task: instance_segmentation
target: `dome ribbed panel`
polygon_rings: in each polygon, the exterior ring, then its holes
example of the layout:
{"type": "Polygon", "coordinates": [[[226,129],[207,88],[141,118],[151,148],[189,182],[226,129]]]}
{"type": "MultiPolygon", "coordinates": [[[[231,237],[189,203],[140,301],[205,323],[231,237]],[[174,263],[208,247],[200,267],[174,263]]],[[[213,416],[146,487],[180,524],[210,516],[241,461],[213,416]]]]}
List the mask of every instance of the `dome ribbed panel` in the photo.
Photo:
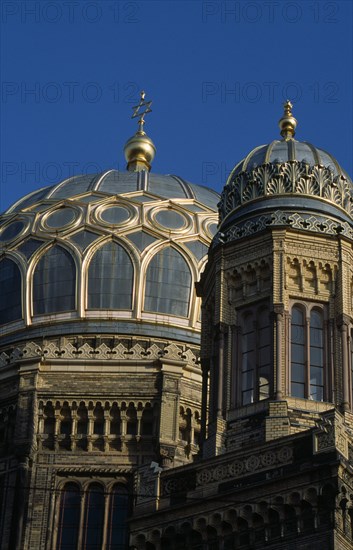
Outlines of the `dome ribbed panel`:
{"type": "Polygon", "coordinates": [[[137,182],[138,174],[135,172],[120,172],[116,170],[112,170],[104,174],[95,190],[113,195],[118,194],[122,194],[135,191],[138,189],[137,182]]]}
{"type": "Polygon", "coordinates": [[[174,177],[170,176],[162,176],[149,173],[148,191],[152,193],[165,198],[187,198],[187,194],[181,185],[174,177]]]}
{"type": "Polygon", "coordinates": [[[95,175],[91,174],[90,175],[76,176],[72,178],[66,182],[61,186],[60,185],[51,193],[50,198],[53,199],[67,198],[87,192],[90,188],[92,181],[95,177],[95,175]]]}

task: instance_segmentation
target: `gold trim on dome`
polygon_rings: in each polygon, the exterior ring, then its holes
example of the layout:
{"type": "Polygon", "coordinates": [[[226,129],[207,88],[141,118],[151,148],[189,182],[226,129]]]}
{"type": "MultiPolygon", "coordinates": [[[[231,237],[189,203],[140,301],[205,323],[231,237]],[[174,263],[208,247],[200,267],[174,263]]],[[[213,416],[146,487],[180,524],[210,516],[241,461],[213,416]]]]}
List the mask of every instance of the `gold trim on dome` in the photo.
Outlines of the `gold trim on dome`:
{"type": "Polygon", "coordinates": [[[282,137],[286,140],[292,139],[294,137],[297,124],[297,121],[292,114],[293,104],[288,99],[284,104],[284,112],[283,116],[279,121],[279,125],[281,132],[282,137]]]}

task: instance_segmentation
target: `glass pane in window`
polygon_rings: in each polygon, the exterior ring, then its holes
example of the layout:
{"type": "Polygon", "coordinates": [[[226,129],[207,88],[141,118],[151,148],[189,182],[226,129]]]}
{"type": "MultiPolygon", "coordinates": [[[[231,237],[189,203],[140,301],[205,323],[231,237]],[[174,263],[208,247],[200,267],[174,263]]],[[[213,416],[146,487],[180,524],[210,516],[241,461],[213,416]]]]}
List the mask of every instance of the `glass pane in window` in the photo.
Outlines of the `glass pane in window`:
{"type": "Polygon", "coordinates": [[[292,343],[303,344],[305,340],[304,331],[304,326],[300,326],[294,325],[292,323],[291,332],[291,339],[292,343]]]}
{"type": "Polygon", "coordinates": [[[21,276],[19,268],[12,260],[6,258],[0,262],[0,324],[4,324],[13,321],[18,320],[22,318],[21,293],[21,276]]]}
{"type": "Polygon", "coordinates": [[[311,327],[310,328],[310,339],[311,345],[320,347],[323,346],[323,331],[324,330],[311,327]]]}
{"type": "Polygon", "coordinates": [[[70,254],[66,250],[59,246],[55,246],[48,250],[40,260],[35,270],[33,281],[33,306],[34,314],[39,314],[66,311],[75,309],[75,285],[76,271],[74,261],[70,254]]]}
{"type": "Polygon", "coordinates": [[[300,344],[296,344],[292,343],[291,350],[291,356],[292,362],[303,363],[304,363],[305,359],[305,348],[304,346],[300,344]]]}
{"type": "Polygon", "coordinates": [[[305,396],[305,386],[306,385],[293,382],[292,381],[291,388],[291,392],[292,396],[297,397],[304,398],[305,396]]]}
{"type": "Polygon", "coordinates": [[[304,316],[302,310],[297,307],[293,307],[292,310],[291,314],[292,320],[292,325],[303,325],[304,323],[304,316]]]}
{"type": "Polygon", "coordinates": [[[110,509],[109,510],[107,541],[107,550],[125,550],[128,544],[128,537],[127,520],[129,512],[129,497],[126,488],[121,486],[115,486],[112,493],[110,509]]]}
{"type": "Polygon", "coordinates": [[[242,394],[242,404],[244,405],[249,404],[253,402],[253,390],[248,390],[250,391],[243,391],[242,394]]]}
{"type": "Polygon", "coordinates": [[[311,366],[310,371],[310,383],[314,385],[323,385],[323,368],[311,366]]]}
{"type": "Polygon", "coordinates": [[[113,242],[109,242],[97,251],[90,262],[88,278],[88,308],[93,309],[132,309],[133,272],[133,267],[129,256],[125,250],[119,245],[113,242]]]}
{"type": "Polygon", "coordinates": [[[185,317],[188,315],[190,293],[191,287],[191,273],[187,263],[180,253],[171,247],[167,247],[153,257],[148,267],[146,277],[145,310],[154,312],[165,313],[185,317]]]}
{"type": "Polygon", "coordinates": [[[304,383],[305,379],[305,370],[304,365],[295,363],[292,363],[291,367],[291,371],[292,381],[295,382],[300,382],[304,383]]]}
{"type": "Polygon", "coordinates": [[[253,388],[253,371],[251,370],[242,374],[242,388],[243,390],[247,390],[253,388]]]}
{"type": "Polygon", "coordinates": [[[324,400],[323,393],[323,386],[318,386],[310,385],[310,398],[316,401],[322,401],[324,400]]]}
{"type": "Polygon", "coordinates": [[[310,350],[310,364],[316,366],[323,366],[323,350],[324,349],[320,348],[311,347],[310,350]]]}
{"type": "Polygon", "coordinates": [[[97,484],[91,484],[87,495],[83,537],[83,547],[86,550],[101,550],[103,532],[104,510],[104,501],[105,503],[103,488],[97,484]]]}
{"type": "Polygon", "coordinates": [[[259,359],[258,359],[260,367],[266,365],[268,365],[270,362],[270,347],[268,344],[267,346],[261,347],[259,349],[259,354],[258,352],[259,359]]]}
{"type": "Polygon", "coordinates": [[[75,484],[69,483],[65,485],[61,498],[58,529],[57,544],[57,550],[76,550],[77,548],[79,528],[80,518],[80,494],[79,489],[75,484]]]}
{"type": "Polygon", "coordinates": [[[246,371],[255,368],[255,354],[254,350],[249,352],[245,353],[242,354],[242,371],[246,371]]]}
{"type": "Polygon", "coordinates": [[[316,310],[312,310],[311,312],[310,321],[310,326],[314,328],[323,328],[323,318],[322,313],[316,310]]]}

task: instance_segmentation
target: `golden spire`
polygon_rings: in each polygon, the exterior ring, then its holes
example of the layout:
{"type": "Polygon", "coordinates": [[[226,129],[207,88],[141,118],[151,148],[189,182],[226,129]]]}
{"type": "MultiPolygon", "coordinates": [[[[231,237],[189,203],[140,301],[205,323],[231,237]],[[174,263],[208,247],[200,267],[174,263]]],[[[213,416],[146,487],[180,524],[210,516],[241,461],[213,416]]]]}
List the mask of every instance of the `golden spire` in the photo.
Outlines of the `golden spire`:
{"type": "Polygon", "coordinates": [[[297,120],[293,117],[292,112],[292,108],[293,106],[289,99],[283,105],[284,109],[284,113],[283,117],[279,121],[279,125],[281,132],[282,137],[286,140],[292,139],[294,137],[297,124],[297,120]]]}
{"type": "Polygon", "coordinates": [[[145,101],[145,92],[141,90],[139,104],[133,107],[133,114],[131,118],[135,118],[139,117],[138,124],[138,129],[135,135],[130,138],[126,143],[124,147],[124,152],[127,163],[127,170],[137,172],[144,170],[150,171],[152,162],[156,153],[156,149],[151,139],[147,135],[144,130],[145,118],[146,114],[150,113],[152,101],[145,101]]]}

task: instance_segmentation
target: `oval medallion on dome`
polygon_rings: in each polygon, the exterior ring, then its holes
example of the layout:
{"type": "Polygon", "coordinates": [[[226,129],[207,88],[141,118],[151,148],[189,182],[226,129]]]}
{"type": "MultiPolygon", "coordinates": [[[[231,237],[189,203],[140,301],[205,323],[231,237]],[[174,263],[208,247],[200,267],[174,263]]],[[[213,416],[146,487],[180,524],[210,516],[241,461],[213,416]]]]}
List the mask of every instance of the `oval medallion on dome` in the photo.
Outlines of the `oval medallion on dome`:
{"type": "Polygon", "coordinates": [[[15,221],[4,227],[0,234],[0,240],[1,242],[5,242],[15,238],[22,233],[25,226],[25,223],[22,221],[15,221]]]}
{"type": "Polygon", "coordinates": [[[171,210],[165,210],[161,210],[156,213],[154,217],[155,221],[161,226],[168,229],[175,230],[179,230],[187,226],[187,221],[185,217],[181,214],[175,211],[171,210]]]}
{"type": "Polygon", "coordinates": [[[53,212],[46,218],[45,223],[50,229],[56,229],[60,228],[65,227],[73,222],[76,218],[76,213],[74,209],[68,208],[62,208],[53,212]]]}
{"type": "Polygon", "coordinates": [[[100,211],[99,216],[102,221],[106,223],[115,225],[119,225],[126,222],[131,218],[131,214],[130,210],[124,207],[120,206],[112,206],[100,211]]]}

